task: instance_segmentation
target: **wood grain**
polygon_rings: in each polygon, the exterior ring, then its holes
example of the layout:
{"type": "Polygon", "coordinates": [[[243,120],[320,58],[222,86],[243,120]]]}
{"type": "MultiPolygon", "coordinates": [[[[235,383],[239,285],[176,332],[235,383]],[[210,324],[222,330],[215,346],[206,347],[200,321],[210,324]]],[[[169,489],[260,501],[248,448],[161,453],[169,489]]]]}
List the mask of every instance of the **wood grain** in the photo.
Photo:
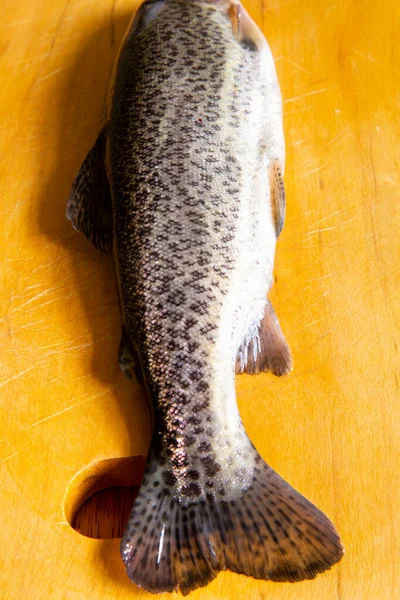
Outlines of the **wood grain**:
{"type": "MultiPolygon", "coordinates": [[[[206,588],[193,593],[192,600],[331,600],[397,599],[400,588],[399,499],[400,430],[399,421],[400,221],[399,217],[400,7],[395,1],[248,0],[245,5],[265,31],[275,56],[285,107],[287,221],[277,249],[275,285],[271,296],[294,355],[294,372],[286,378],[240,376],[237,381],[239,407],[248,433],[267,462],[335,521],[347,551],[340,565],[313,581],[294,585],[256,581],[230,573],[223,573],[206,588]]],[[[1,109],[0,282],[0,470],[0,596],[8,600],[33,599],[102,600],[152,597],[129,583],[118,554],[118,539],[96,540],[81,535],[68,524],[68,506],[77,476],[94,471],[101,460],[146,454],[150,437],[150,418],[142,389],[122,377],[116,360],[120,327],[111,263],[72,230],[63,213],[74,174],[98,133],[107,83],[114,56],[129,19],[139,2],[132,0],[6,2],[0,7],[0,105],[1,109]]]]}
{"type": "Polygon", "coordinates": [[[121,538],[125,529],[133,503],[139,488],[130,486],[115,486],[95,493],[88,498],[80,507],[75,517],[71,523],[72,527],[78,532],[89,537],[96,539],[106,539],[121,538]]]}

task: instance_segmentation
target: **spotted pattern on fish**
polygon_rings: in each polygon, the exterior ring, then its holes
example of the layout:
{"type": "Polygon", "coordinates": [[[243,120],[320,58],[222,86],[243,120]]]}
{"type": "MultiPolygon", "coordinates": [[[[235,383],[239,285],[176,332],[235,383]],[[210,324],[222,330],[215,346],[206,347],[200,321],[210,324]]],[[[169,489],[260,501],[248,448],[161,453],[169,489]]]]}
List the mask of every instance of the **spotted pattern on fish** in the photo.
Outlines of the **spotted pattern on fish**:
{"type": "Polygon", "coordinates": [[[270,51],[263,36],[237,0],[148,0],[141,8],[126,37],[108,96],[107,123],[74,182],[66,213],[74,225],[103,250],[110,250],[110,226],[113,222],[113,253],[123,326],[119,360],[127,375],[133,375],[137,355],[154,409],[154,432],[143,481],[120,546],[129,579],[152,592],[180,590],[185,594],[213,579],[220,570],[228,569],[258,578],[289,581],[312,578],[338,561],[344,553],[338,535],[328,518],[278,476],[262,459],[247,436],[237,409],[234,383],[235,371],[253,373],[269,371],[281,376],[291,370],[290,353],[274,311],[266,296],[271,286],[276,239],[283,227],[285,208],[283,180],[284,162],[281,96],[270,51]],[[102,200],[96,208],[95,194],[102,200]]]}
{"type": "MultiPolygon", "coordinates": [[[[139,351],[152,397],[156,401],[160,452],[165,452],[181,497],[192,497],[205,492],[205,482],[222,471],[215,453],[223,441],[218,438],[212,446],[210,439],[218,435],[212,425],[206,426],[213,400],[214,374],[210,367],[218,338],[219,318],[228,292],[242,242],[239,221],[243,212],[250,209],[251,197],[242,193],[242,162],[234,140],[243,135],[242,120],[252,118],[251,102],[255,77],[260,66],[256,55],[237,43],[232,55],[231,81],[241,85],[225,107],[221,83],[226,77],[226,47],[231,41],[231,24],[224,14],[214,11],[211,19],[204,19],[204,6],[172,1],[168,11],[159,15],[140,36],[128,39],[121,59],[111,121],[111,154],[113,195],[119,199],[115,213],[119,264],[128,328],[139,351]],[[192,470],[203,475],[196,485],[191,484],[192,470]],[[230,117],[222,127],[220,115],[224,109],[230,117]],[[189,417],[198,415],[199,423],[193,428],[189,417]],[[175,23],[181,23],[177,33],[175,23]]],[[[242,335],[234,329],[235,315],[231,315],[233,338],[225,352],[232,352],[226,366],[231,372],[242,335]]],[[[241,453],[246,454],[250,479],[252,449],[238,419],[236,428],[244,443],[241,453]]],[[[231,487],[225,470],[216,485],[221,490],[231,487]]],[[[264,270],[263,296],[267,289],[268,268],[264,270]]],[[[263,136],[259,134],[259,153],[265,152],[263,136]]]]}

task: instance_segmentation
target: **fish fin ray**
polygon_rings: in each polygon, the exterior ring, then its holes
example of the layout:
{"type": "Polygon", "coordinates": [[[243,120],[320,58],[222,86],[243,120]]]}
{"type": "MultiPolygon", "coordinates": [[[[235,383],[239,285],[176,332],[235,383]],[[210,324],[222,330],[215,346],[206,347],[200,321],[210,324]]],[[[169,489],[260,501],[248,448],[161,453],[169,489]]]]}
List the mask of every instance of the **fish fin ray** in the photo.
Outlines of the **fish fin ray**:
{"type": "Polygon", "coordinates": [[[242,373],[257,374],[263,372],[271,372],[276,375],[279,376],[289,373],[292,369],[292,362],[290,350],[280,326],[277,316],[270,301],[267,299],[263,318],[259,325],[254,325],[239,348],[236,364],[236,373],[242,373]]]}
{"type": "Polygon", "coordinates": [[[281,162],[279,159],[275,159],[270,167],[270,180],[271,200],[271,204],[276,233],[276,237],[278,238],[283,228],[285,218],[286,208],[285,191],[282,173],[283,172],[281,162]]]}
{"type": "Polygon", "coordinates": [[[243,6],[235,0],[231,0],[231,2],[228,10],[228,14],[232,24],[232,29],[235,36],[243,47],[253,52],[260,51],[266,44],[266,42],[263,34],[257,25],[249,15],[243,6]]]}
{"type": "Polygon", "coordinates": [[[106,141],[106,136],[104,128],[99,135],[94,146],[87,155],[73,183],[67,205],[66,216],[71,222],[74,228],[81,232],[93,243],[95,247],[107,254],[112,253],[113,235],[113,220],[111,192],[105,165],[106,141]]]}
{"type": "Polygon", "coordinates": [[[170,483],[166,483],[164,478],[169,475],[166,467],[159,461],[154,453],[150,451],[144,478],[129,518],[128,524],[121,542],[121,554],[129,577],[136,585],[154,593],[178,591],[178,588],[185,595],[194,589],[207,585],[218,573],[217,563],[209,556],[210,551],[205,538],[200,531],[207,521],[204,514],[197,513],[193,515],[188,507],[184,508],[174,493],[170,483]]]}
{"type": "Polygon", "coordinates": [[[129,578],[137,585],[153,593],[180,591],[185,595],[197,588],[208,584],[219,572],[226,569],[259,579],[291,582],[314,578],[320,573],[328,569],[341,559],[343,551],[339,536],[330,520],[312,504],[297,492],[266,464],[259,460],[255,480],[249,488],[238,492],[237,497],[228,501],[221,500],[211,494],[193,499],[190,503],[185,503],[163,481],[163,467],[150,456],[147,471],[121,543],[121,553],[129,578]]]}
{"type": "Polygon", "coordinates": [[[138,10],[136,14],[130,31],[128,37],[137,36],[143,31],[144,31],[151,22],[155,20],[158,15],[164,7],[165,3],[165,0],[147,0],[142,3],[138,10]]]}

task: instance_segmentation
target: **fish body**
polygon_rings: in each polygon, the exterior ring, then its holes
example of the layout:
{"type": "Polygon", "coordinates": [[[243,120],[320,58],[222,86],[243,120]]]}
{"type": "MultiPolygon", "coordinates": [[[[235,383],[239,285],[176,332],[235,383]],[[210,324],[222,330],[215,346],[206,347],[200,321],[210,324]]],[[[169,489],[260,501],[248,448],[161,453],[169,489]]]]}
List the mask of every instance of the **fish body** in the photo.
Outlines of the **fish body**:
{"type": "Polygon", "coordinates": [[[128,575],[135,583],[152,592],[180,590],[185,594],[213,579],[220,570],[227,569],[265,579],[292,581],[313,577],[339,560],[343,552],[337,533],[328,518],[293,489],[265,464],[246,434],[236,405],[235,372],[271,371],[279,376],[291,370],[290,353],[267,294],[272,284],[276,240],[282,228],[285,209],[283,178],[285,156],[280,92],[272,56],[264,37],[238,1],[148,0],[141,7],[124,40],[109,93],[105,126],[76,178],[68,204],[67,216],[98,248],[113,254],[123,323],[120,359],[125,372],[140,367],[154,410],[154,431],[145,475],[120,547],[128,575]]]}

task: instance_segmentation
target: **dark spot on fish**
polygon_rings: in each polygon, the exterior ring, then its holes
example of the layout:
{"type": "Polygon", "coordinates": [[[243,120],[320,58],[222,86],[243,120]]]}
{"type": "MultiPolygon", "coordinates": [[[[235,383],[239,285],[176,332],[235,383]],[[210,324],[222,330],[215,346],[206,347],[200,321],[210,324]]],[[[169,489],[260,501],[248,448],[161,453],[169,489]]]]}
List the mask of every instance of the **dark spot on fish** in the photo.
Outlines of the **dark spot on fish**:
{"type": "Polygon", "coordinates": [[[198,426],[193,429],[193,433],[196,435],[198,435],[204,432],[204,428],[198,426]]]}
{"type": "Polygon", "coordinates": [[[243,38],[240,42],[241,47],[251,52],[257,52],[258,50],[256,43],[251,39],[249,38],[243,38]]]}
{"type": "Polygon", "coordinates": [[[197,320],[193,317],[187,317],[185,321],[185,327],[186,329],[190,329],[197,324],[197,320]]]}
{"type": "Polygon", "coordinates": [[[205,409],[209,406],[209,400],[207,399],[200,402],[198,403],[193,406],[193,412],[197,413],[204,410],[205,409]]]}
{"type": "Polygon", "coordinates": [[[210,386],[209,385],[207,381],[201,380],[203,381],[200,381],[196,388],[196,391],[200,392],[204,392],[208,390],[210,386]]]}
{"type": "MultiPolygon", "coordinates": [[[[195,341],[192,341],[188,343],[188,350],[190,354],[194,353],[200,346],[200,344],[199,343],[195,341]]],[[[206,384],[207,386],[209,385],[207,384],[206,384]]]]}
{"type": "Polygon", "coordinates": [[[207,452],[211,450],[211,445],[208,441],[204,441],[200,443],[198,447],[199,452],[207,452]]]}
{"type": "Polygon", "coordinates": [[[192,445],[196,442],[196,438],[192,435],[188,434],[184,436],[184,442],[186,447],[190,447],[192,445]]]}
{"type": "Polygon", "coordinates": [[[208,477],[212,477],[216,475],[221,469],[220,465],[210,456],[207,456],[201,459],[201,461],[205,468],[205,472],[208,477]]]}
{"type": "Polygon", "coordinates": [[[187,422],[188,424],[199,425],[202,423],[202,418],[198,416],[190,416],[187,420],[187,422]]]}
{"type": "Polygon", "coordinates": [[[202,376],[201,372],[196,370],[192,370],[189,374],[189,378],[190,377],[192,381],[197,381],[201,380],[202,376]]]}
{"type": "Polygon", "coordinates": [[[172,472],[168,471],[164,471],[162,474],[164,481],[167,486],[171,487],[176,483],[177,479],[175,475],[172,472]]]}
{"type": "Polygon", "coordinates": [[[189,484],[182,487],[182,494],[189,497],[197,496],[201,494],[201,490],[200,486],[196,483],[194,482],[189,483],[189,484]]]}

